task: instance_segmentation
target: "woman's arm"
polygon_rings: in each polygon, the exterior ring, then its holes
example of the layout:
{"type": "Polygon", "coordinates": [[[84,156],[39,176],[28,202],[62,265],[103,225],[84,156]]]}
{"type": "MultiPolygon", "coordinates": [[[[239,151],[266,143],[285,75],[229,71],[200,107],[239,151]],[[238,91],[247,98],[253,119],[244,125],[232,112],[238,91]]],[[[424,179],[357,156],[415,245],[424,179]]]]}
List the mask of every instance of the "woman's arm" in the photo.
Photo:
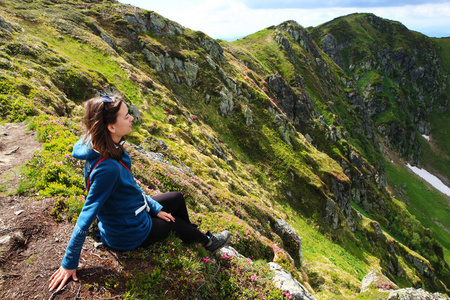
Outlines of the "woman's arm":
{"type": "Polygon", "coordinates": [[[88,232],[90,226],[105,202],[114,191],[116,187],[116,183],[120,175],[120,167],[114,164],[105,164],[96,168],[92,175],[92,183],[90,191],[73,231],[71,238],[66,249],[65,255],[61,264],[61,268],[51,277],[51,282],[50,289],[54,288],[61,282],[58,291],[64,285],[71,276],[75,279],[76,277],[76,270],[78,266],[81,250],[88,232]]]}

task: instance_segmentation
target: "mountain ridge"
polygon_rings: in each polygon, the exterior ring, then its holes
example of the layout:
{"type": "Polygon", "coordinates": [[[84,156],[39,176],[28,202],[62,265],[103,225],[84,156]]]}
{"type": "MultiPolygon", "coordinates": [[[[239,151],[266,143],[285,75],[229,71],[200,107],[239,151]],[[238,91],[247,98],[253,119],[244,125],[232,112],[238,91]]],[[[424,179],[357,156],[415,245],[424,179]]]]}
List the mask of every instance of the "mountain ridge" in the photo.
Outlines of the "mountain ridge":
{"type": "MultiPolygon", "coordinates": [[[[397,276],[405,286],[420,283],[432,289],[446,291],[445,284],[435,280],[434,268],[445,282],[449,271],[438,244],[427,240],[437,250],[421,249],[422,254],[434,257],[432,268],[425,258],[420,264],[398,241],[372,236],[380,225],[406,242],[409,228],[414,227],[420,238],[413,247],[421,248],[424,229],[412,221],[408,228],[403,222],[410,219],[406,210],[390,198],[384,173],[383,156],[377,136],[380,132],[366,111],[358,80],[366,80],[365,73],[358,78],[339,67],[314,41],[319,36],[290,21],[266,29],[232,43],[214,40],[202,33],[189,30],[154,13],[109,1],[66,1],[67,9],[62,9],[57,1],[44,2],[48,13],[45,20],[29,6],[23,10],[10,6],[8,14],[15,21],[23,20],[24,27],[43,41],[35,43],[32,37],[21,37],[25,44],[14,42],[22,27],[2,19],[2,64],[9,71],[2,74],[2,102],[11,107],[2,110],[2,118],[19,119],[10,113],[19,102],[31,115],[44,112],[77,116],[80,102],[96,92],[120,91],[135,105],[140,105],[141,125],[129,139],[147,149],[160,149],[151,138],[144,143],[145,138],[154,136],[167,142],[174,163],[187,165],[197,175],[203,177],[213,185],[240,194],[257,194],[263,199],[277,199],[278,204],[290,206],[287,211],[297,211],[317,225],[320,232],[329,234],[333,241],[344,244],[347,237],[352,243],[363,242],[365,251],[373,246],[384,261],[381,268],[395,277],[411,265],[416,265],[420,280],[414,275],[397,276]],[[80,9],[81,13],[74,11],[60,19],[58,14],[71,8],[80,9]],[[24,67],[26,59],[36,62],[28,72],[24,67]],[[23,79],[22,84],[12,83],[11,74],[23,79]],[[371,216],[378,221],[368,222],[360,214],[371,216]],[[48,36],[42,34],[42,28],[48,28],[48,36]],[[396,250],[387,253],[386,245],[396,250]],[[399,212],[406,220],[395,218],[399,212]],[[19,65],[18,72],[10,61],[19,65]],[[56,28],[48,25],[55,20],[56,28]]],[[[418,164],[417,145],[413,143],[413,150],[392,146],[418,164]]],[[[418,84],[419,93],[432,89],[418,84]]],[[[448,99],[438,103],[445,109],[448,99]]],[[[2,6],[8,3],[29,3],[3,1],[2,6]]],[[[33,4],[39,11],[41,2],[33,4]]],[[[409,125],[407,133],[416,131],[409,125]]]]}

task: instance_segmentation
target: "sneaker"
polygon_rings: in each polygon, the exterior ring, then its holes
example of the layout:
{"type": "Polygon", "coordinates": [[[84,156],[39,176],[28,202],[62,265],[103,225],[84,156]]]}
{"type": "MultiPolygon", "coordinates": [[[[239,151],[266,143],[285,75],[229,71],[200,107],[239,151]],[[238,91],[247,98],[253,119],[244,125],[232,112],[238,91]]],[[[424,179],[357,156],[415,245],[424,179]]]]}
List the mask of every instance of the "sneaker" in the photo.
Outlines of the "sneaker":
{"type": "Polygon", "coordinates": [[[205,245],[205,249],[209,252],[214,253],[219,249],[227,245],[231,235],[229,231],[225,230],[223,232],[215,234],[213,234],[209,231],[205,234],[209,237],[209,242],[205,245]]]}

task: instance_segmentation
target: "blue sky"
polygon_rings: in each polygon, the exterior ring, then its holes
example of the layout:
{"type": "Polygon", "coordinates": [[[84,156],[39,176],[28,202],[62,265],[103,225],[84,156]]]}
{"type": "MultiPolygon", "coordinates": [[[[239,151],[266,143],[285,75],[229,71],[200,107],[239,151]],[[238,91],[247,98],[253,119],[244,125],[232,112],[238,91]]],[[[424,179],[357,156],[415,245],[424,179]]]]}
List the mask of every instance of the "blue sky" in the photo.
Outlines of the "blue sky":
{"type": "Polygon", "coordinates": [[[307,0],[161,0],[157,1],[147,0],[118,0],[122,3],[127,3],[145,9],[153,11],[192,30],[199,30],[216,39],[224,39],[228,40],[243,37],[273,25],[277,25],[288,20],[294,20],[304,27],[316,26],[338,17],[357,12],[370,12],[380,17],[401,22],[409,29],[420,32],[430,37],[450,37],[450,0],[368,0],[364,1],[348,0],[325,0],[321,1],[307,0]]]}

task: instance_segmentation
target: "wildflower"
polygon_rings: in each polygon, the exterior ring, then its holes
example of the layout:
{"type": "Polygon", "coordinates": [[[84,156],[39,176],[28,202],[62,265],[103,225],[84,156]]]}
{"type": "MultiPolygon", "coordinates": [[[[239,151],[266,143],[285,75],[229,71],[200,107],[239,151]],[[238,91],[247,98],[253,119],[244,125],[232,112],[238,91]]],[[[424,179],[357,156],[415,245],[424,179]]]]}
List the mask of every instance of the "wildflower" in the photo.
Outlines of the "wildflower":
{"type": "Polygon", "coordinates": [[[168,263],[169,261],[169,259],[167,259],[166,258],[165,263],[168,263]]]}
{"type": "Polygon", "coordinates": [[[251,280],[254,281],[256,277],[256,275],[251,275],[251,280]]]}
{"type": "Polygon", "coordinates": [[[211,262],[215,262],[207,256],[208,257],[203,258],[203,262],[207,263],[209,262],[213,263],[211,262]]]}

